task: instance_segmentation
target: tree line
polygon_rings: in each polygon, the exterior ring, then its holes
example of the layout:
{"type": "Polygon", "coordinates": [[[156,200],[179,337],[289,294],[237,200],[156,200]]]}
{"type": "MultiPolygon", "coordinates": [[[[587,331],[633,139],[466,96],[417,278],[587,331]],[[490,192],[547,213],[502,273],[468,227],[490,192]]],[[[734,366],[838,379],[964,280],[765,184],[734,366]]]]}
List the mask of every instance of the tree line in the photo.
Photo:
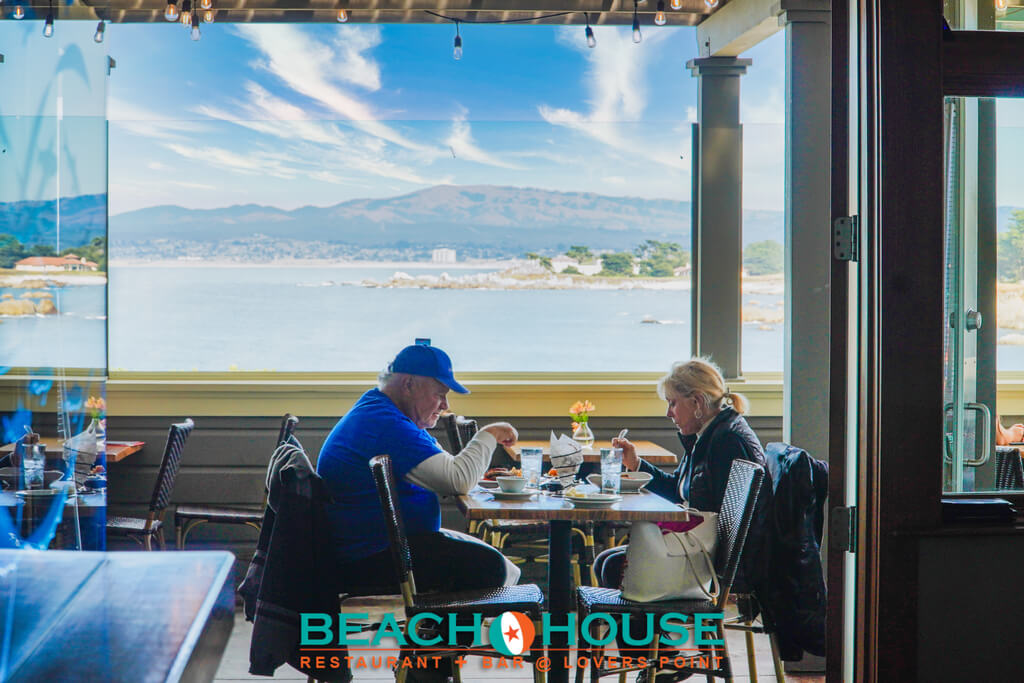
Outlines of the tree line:
{"type": "Polygon", "coordinates": [[[72,254],[96,263],[100,271],[107,271],[107,245],[105,236],[96,237],[86,244],[63,249],[58,253],[54,247],[48,244],[25,245],[12,235],[8,234],[0,234],[0,268],[11,269],[21,259],[29,257],[54,257],[72,254]]]}
{"type": "MultiPolygon", "coordinates": [[[[684,268],[690,265],[690,252],[677,243],[654,240],[646,240],[631,251],[595,254],[587,245],[573,245],[563,254],[583,265],[595,264],[600,258],[602,269],[596,274],[600,276],[627,277],[635,275],[645,277],[672,277],[678,268],[684,268]]],[[[750,275],[764,275],[783,272],[783,249],[781,244],[772,239],[749,244],[743,252],[743,266],[750,275]]],[[[524,257],[537,261],[545,270],[554,271],[552,257],[530,251],[524,257]]],[[[579,268],[571,265],[560,272],[568,274],[580,274],[579,268]]]]}

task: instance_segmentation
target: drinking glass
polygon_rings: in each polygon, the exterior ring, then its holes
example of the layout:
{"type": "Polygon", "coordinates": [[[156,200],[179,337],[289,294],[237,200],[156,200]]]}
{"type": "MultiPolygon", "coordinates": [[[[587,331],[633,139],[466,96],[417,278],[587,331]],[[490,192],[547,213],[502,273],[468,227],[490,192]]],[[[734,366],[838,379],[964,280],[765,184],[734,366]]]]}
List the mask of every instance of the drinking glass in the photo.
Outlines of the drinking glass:
{"type": "Polygon", "coordinates": [[[520,461],[523,476],[528,480],[527,485],[533,487],[539,486],[542,469],[543,453],[542,448],[530,447],[521,448],[520,461]]]}
{"type": "Polygon", "coordinates": [[[609,448],[607,449],[601,449],[601,490],[603,493],[620,494],[622,464],[623,452],[621,448],[609,448]]]}

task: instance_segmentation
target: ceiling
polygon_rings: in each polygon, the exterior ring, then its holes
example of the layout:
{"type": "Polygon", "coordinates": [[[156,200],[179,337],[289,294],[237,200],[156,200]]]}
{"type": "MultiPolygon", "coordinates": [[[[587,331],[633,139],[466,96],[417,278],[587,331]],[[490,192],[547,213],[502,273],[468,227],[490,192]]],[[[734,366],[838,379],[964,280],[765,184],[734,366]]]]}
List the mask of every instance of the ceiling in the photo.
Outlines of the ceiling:
{"type": "MultiPolygon", "coordinates": [[[[216,22],[241,23],[294,23],[337,22],[338,9],[347,9],[349,23],[438,23],[456,19],[469,23],[521,21],[527,24],[584,24],[586,12],[592,25],[632,24],[633,0],[213,0],[216,22]],[[430,15],[427,10],[441,14],[446,18],[430,15]]],[[[57,0],[52,5],[56,20],[106,20],[114,23],[137,22],[163,22],[167,0],[74,0],[70,4],[57,0]]],[[[681,0],[681,10],[670,10],[669,0],[665,0],[667,25],[694,26],[729,1],[723,0],[714,8],[709,8],[704,0],[681,0]]],[[[44,19],[51,4],[37,0],[6,0],[0,7],[5,18],[9,18],[14,7],[20,3],[25,9],[27,19],[44,19]]],[[[639,4],[640,23],[645,26],[653,24],[657,0],[647,0],[639,4]]]]}

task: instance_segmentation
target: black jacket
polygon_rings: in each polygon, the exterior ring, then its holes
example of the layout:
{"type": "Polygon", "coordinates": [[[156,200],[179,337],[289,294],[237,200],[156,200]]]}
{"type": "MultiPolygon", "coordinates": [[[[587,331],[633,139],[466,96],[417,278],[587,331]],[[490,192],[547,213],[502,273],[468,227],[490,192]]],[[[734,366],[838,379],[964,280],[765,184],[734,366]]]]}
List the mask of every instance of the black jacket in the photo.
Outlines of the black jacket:
{"type": "Polygon", "coordinates": [[[299,667],[301,613],[324,613],[334,615],[339,612],[339,595],[334,591],[335,581],[328,571],[332,565],[330,553],[326,507],[329,496],[321,479],[314,471],[301,447],[283,445],[273,455],[267,478],[269,494],[257,549],[239,591],[245,602],[246,619],[254,622],[250,651],[250,674],[272,676],[281,664],[286,663],[318,680],[345,683],[353,678],[344,658],[347,652],[306,652],[307,656],[338,655],[341,668],[318,669],[299,667]]]}
{"type": "Polygon", "coordinates": [[[802,659],[804,650],[821,657],[825,655],[826,589],[820,554],[825,504],[828,487],[828,464],[813,458],[804,450],[782,443],[769,443],[767,449],[767,458],[774,488],[774,503],[769,515],[767,550],[771,560],[765,584],[758,592],[759,601],[775,626],[781,659],[791,661],[802,659]]]}
{"type": "MultiPolygon", "coordinates": [[[[690,470],[689,506],[711,512],[720,511],[732,463],[737,458],[753,462],[767,469],[767,463],[759,440],[744,418],[731,407],[725,407],[710,422],[699,439],[694,435],[680,436],[685,454],[675,472],[670,475],[641,459],[640,470],[650,473],[654,478],[645,488],[675,503],[682,502],[682,489],[686,474],[690,470]]],[[[733,593],[750,592],[762,579],[764,574],[762,553],[765,531],[765,518],[771,503],[770,487],[762,486],[744,548],[738,573],[732,588],[733,593]]]]}

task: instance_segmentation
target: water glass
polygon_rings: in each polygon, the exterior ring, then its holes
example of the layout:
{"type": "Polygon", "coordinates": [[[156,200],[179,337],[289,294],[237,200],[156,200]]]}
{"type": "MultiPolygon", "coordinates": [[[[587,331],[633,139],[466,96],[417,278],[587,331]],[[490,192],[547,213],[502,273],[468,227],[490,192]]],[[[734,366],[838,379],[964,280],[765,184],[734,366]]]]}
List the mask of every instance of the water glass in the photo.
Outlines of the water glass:
{"type": "Polygon", "coordinates": [[[523,477],[527,479],[527,485],[533,487],[539,486],[543,462],[543,452],[542,448],[530,447],[522,447],[520,455],[520,461],[523,477]]]}
{"type": "Polygon", "coordinates": [[[38,445],[26,445],[24,456],[22,460],[24,471],[25,483],[26,489],[39,489],[43,488],[44,481],[45,447],[37,444],[38,445]]]}
{"type": "Polygon", "coordinates": [[[619,494],[621,486],[621,477],[623,452],[621,448],[602,448],[600,452],[601,456],[600,460],[601,470],[601,493],[619,494]]]}

